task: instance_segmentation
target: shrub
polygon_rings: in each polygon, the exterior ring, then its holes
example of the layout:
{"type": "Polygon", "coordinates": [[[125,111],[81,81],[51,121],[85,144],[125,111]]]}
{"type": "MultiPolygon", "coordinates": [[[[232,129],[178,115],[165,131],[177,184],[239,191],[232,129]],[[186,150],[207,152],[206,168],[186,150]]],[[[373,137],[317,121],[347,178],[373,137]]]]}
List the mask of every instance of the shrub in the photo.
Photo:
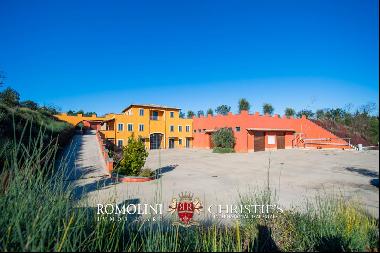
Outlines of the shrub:
{"type": "Polygon", "coordinates": [[[143,169],[142,169],[139,175],[139,176],[144,177],[152,177],[154,175],[153,171],[149,168],[145,168],[143,169]]]}
{"type": "Polygon", "coordinates": [[[140,138],[135,139],[133,135],[128,138],[127,146],[123,147],[123,157],[117,169],[117,173],[130,176],[137,176],[141,173],[141,168],[143,167],[148,156],[148,152],[146,151],[145,146],[143,142],[140,138]]]}
{"type": "Polygon", "coordinates": [[[213,144],[215,148],[226,148],[233,149],[235,144],[235,138],[233,133],[231,129],[227,128],[222,128],[213,133],[212,138],[213,144]]]}
{"type": "Polygon", "coordinates": [[[216,153],[233,153],[236,151],[232,148],[228,148],[217,147],[213,148],[213,152],[216,153]]]}

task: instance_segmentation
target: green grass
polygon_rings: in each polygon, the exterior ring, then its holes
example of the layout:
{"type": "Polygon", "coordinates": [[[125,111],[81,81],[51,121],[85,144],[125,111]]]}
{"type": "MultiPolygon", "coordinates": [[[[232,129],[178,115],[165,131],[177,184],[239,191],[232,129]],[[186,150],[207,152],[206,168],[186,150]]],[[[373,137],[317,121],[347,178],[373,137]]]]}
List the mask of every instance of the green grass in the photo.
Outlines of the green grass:
{"type": "MultiPolygon", "coordinates": [[[[307,203],[302,212],[297,209],[287,210],[276,218],[270,219],[242,219],[236,223],[228,225],[207,224],[203,223],[198,227],[184,228],[171,225],[169,219],[154,223],[148,222],[114,222],[107,219],[97,221],[95,209],[88,207],[79,207],[71,195],[72,187],[63,180],[64,169],[62,161],[61,166],[55,167],[56,154],[58,150],[58,142],[52,142],[48,144],[42,141],[45,135],[42,130],[38,135],[30,138],[28,143],[13,141],[6,147],[0,147],[0,153],[6,157],[0,183],[0,251],[259,251],[276,249],[286,251],[310,251],[330,249],[349,251],[374,250],[379,243],[378,222],[364,213],[360,206],[339,196],[323,196],[307,203]],[[42,171],[53,171],[49,176],[42,171]]],[[[269,190],[257,190],[247,195],[241,196],[241,202],[245,204],[276,204],[276,196],[269,190]]]]}

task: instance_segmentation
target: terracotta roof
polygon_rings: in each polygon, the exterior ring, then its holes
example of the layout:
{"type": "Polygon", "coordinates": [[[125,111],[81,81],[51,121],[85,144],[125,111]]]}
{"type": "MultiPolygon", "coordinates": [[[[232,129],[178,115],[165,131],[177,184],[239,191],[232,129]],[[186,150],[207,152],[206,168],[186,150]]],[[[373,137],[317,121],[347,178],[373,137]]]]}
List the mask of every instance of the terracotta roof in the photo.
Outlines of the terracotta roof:
{"type": "Polygon", "coordinates": [[[254,131],[284,131],[297,132],[293,129],[289,129],[273,128],[246,128],[247,130],[254,131]]]}
{"type": "Polygon", "coordinates": [[[132,107],[146,107],[151,108],[166,109],[181,110],[180,108],[173,107],[161,105],[151,104],[132,104],[130,105],[121,112],[125,112],[126,111],[132,107]]]}

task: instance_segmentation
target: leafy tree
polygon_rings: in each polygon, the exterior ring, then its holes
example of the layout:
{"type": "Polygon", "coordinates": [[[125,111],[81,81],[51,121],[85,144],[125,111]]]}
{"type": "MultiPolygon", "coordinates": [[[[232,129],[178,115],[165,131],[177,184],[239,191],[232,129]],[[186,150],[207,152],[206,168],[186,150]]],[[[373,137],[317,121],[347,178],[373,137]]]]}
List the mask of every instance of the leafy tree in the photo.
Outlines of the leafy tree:
{"type": "Polygon", "coordinates": [[[70,109],[67,113],[67,115],[71,116],[75,116],[76,115],[75,111],[71,110],[70,109]]]}
{"type": "Polygon", "coordinates": [[[226,115],[230,112],[231,108],[230,106],[225,105],[222,105],[218,106],[215,110],[215,111],[217,114],[226,115]]]}
{"type": "Polygon", "coordinates": [[[37,110],[38,108],[38,104],[33,101],[29,100],[24,101],[20,102],[20,106],[23,107],[28,108],[32,110],[37,110]]]}
{"type": "Polygon", "coordinates": [[[97,113],[95,112],[88,112],[84,113],[84,116],[89,117],[90,117],[94,114],[97,115],[97,113]]]}
{"type": "Polygon", "coordinates": [[[297,117],[300,118],[304,115],[308,118],[308,119],[313,118],[314,114],[311,110],[308,110],[304,109],[302,110],[297,113],[297,117]]]}
{"type": "Polygon", "coordinates": [[[213,116],[213,111],[210,107],[207,111],[207,115],[211,114],[209,115],[213,116]]]}
{"type": "Polygon", "coordinates": [[[189,110],[187,113],[187,118],[190,119],[194,116],[195,116],[195,113],[193,111],[189,110]]]}
{"type": "Polygon", "coordinates": [[[241,98],[238,103],[239,113],[243,110],[248,111],[250,110],[250,105],[248,101],[244,98],[241,98]]]}
{"type": "Polygon", "coordinates": [[[296,113],[294,109],[292,108],[286,108],[285,111],[285,115],[287,118],[294,117],[296,113]]]}
{"type": "Polygon", "coordinates": [[[198,117],[203,116],[204,116],[204,111],[203,110],[199,110],[197,113],[197,115],[198,117]]]}
{"type": "Polygon", "coordinates": [[[52,105],[45,105],[41,107],[38,110],[42,113],[46,114],[47,115],[55,115],[59,114],[59,109],[56,107],[52,105]]]}
{"type": "Polygon", "coordinates": [[[76,114],[80,114],[84,115],[85,113],[82,109],[78,111],[77,110],[76,114]]]}
{"type": "Polygon", "coordinates": [[[19,93],[15,90],[9,87],[7,88],[1,92],[0,93],[0,102],[10,107],[14,107],[19,105],[19,101],[20,97],[19,93]]]}
{"type": "Polygon", "coordinates": [[[185,113],[181,112],[180,111],[179,116],[180,118],[184,119],[185,117],[185,113]]]}
{"type": "Polygon", "coordinates": [[[264,103],[263,106],[263,113],[266,114],[272,115],[274,111],[274,109],[272,105],[268,103],[264,103]]]}
{"type": "Polygon", "coordinates": [[[212,140],[214,147],[222,148],[226,148],[233,149],[235,145],[236,141],[232,130],[229,128],[221,128],[212,134],[212,140]]]}
{"type": "Polygon", "coordinates": [[[321,109],[320,109],[318,110],[317,110],[315,114],[316,118],[316,119],[320,120],[325,118],[325,110],[321,109]]]}
{"type": "Polygon", "coordinates": [[[148,153],[146,149],[143,141],[139,138],[135,139],[133,135],[128,138],[127,146],[123,146],[123,156],[118,167],[116,168],[117,172],[124,175],[133,176],[138,176],[141,172],[141,170],[145,164],[148,153]]]}

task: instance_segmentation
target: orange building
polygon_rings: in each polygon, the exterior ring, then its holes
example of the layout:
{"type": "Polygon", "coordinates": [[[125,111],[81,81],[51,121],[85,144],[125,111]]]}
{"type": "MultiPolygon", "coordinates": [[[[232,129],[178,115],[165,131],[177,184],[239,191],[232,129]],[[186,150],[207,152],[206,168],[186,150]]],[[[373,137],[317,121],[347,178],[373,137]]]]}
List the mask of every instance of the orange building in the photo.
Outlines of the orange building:
{"type": "Polygon", "coordinates": [[[350,148],[350,144],[344,140],[338,137],[309,120],[304,116],[299,119],[283,117],[276,115],[272,116],[268,115],[261,115],[257,112],[254,114],[250,114],[246,111],[243,111],[239,114],[232,114],[224,115],[193,117],[193,135],[194,139],[193,143],[193,147],[200,148],[212,148],[212,133],[221,128],[228,128],[232,129],[236,140],[235,151],[239,152],[258,151],[262,151],[274,149],[282,149],[299,147],[306,148],[350,148]]]}
{"type": "Polygon", "coordinates": [[[140,137],[144,142],[147,149],[172,148],[212,148],[212,133],[221,128],[232,128],[236,141],[235,149],[237,152],[262,151],[274,149],[301,148],[350,148],[350,143],[340,138],[309,120],[304,116],[299,119],[276,115],[261,115],[257,112],[253,115],[244,110],[239,114],[232,114],[224,115],[193,117],[193,119],[186,119],[180,118],[180,109],[175,107],[141,104],[132,104],[126,108],[119,114],[107,114],[103,117],[91,116],[59,114],[55,116],[59,119],[70,123],[75,126],[81,122],[87,127],[98,130],[103,138],[120,147],[127,145],[127,141],[130,136],[140,137]]]}

